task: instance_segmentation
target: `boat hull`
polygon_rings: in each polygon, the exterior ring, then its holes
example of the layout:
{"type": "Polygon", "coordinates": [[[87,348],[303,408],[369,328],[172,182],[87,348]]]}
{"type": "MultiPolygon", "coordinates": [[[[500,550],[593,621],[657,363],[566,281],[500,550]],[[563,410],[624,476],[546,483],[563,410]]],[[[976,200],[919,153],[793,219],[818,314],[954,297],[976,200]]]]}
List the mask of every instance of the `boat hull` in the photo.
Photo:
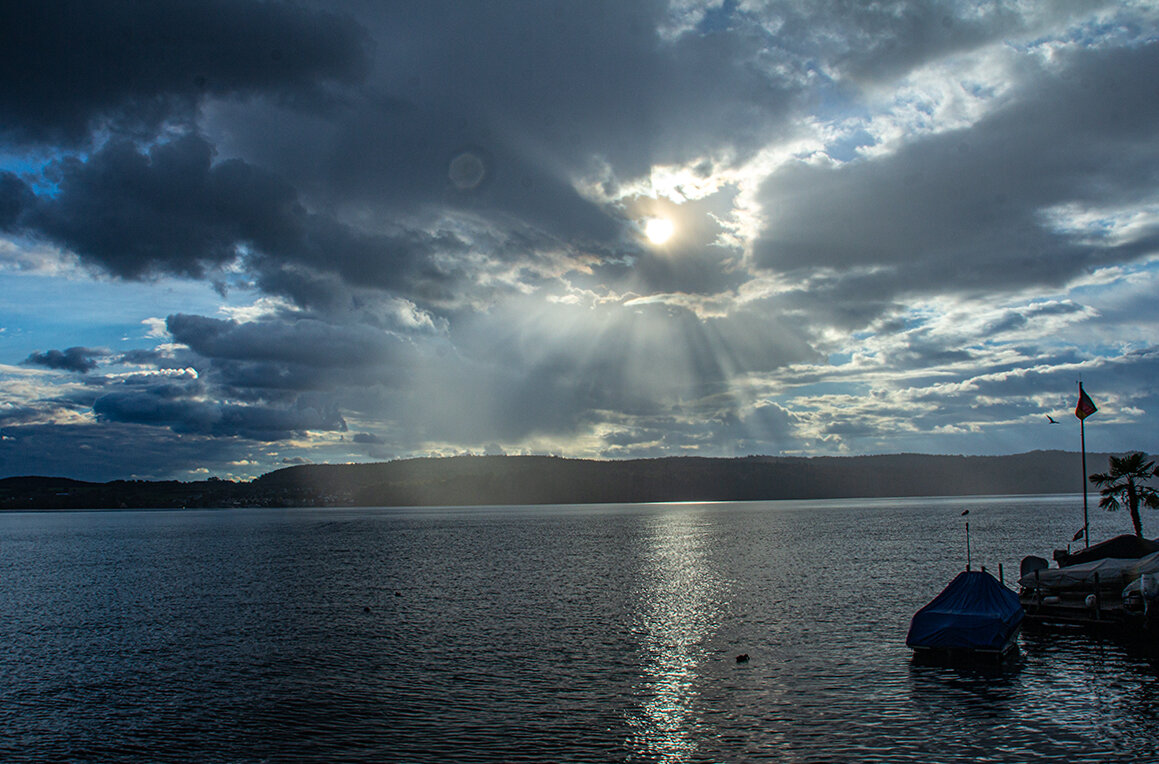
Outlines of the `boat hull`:
{"type": "Polygon", "coordinates": [[[915,663],[926,665],[998,665],[1014,661],[1020,654],[1018,640],[1022,626],[1021,622],[1010,634],[1003,644],[996,648],[949,647],[933,647],[910,645],[913,650],[913,659],[915,663]]]}

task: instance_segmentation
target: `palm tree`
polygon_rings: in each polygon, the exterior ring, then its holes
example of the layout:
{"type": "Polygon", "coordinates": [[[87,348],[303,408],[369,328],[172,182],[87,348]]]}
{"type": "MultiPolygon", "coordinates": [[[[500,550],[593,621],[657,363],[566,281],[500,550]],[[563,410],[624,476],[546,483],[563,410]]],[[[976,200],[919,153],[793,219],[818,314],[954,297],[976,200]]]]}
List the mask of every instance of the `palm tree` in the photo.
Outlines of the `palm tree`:
{"type": "Polygon", "coordinates": [[[1135,452],[1121,458],[1109,456],[1109,472],[1089,475],[1089,480],[1101,489],[1102,498],[1099,506],[1111,511],[1117,510],[1125,504],[1129,512],[1136,534],[1139,538],[1143,537],[1139,508],[1140,502],[1153,509],[1159,509],[1159,492],[1143,483],[1159,475],[1159,469],[1154,469],[1154,460],[1144,462],[1147,454],[1135,452]]]}

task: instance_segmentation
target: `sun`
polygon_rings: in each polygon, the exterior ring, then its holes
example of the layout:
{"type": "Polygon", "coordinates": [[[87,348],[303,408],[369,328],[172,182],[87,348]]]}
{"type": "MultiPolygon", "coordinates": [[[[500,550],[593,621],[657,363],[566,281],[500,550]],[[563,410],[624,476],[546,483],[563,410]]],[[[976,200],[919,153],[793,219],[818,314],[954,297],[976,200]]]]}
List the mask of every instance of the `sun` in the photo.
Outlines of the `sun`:
{"type": "Polygon", "coordinates": [[[650,242],[655,245],[661,245],[667,242],[671,237],[675,230],[674,224],[670,219],[657,217],[646,220],[644,228],[645,235],[650,242]]]}

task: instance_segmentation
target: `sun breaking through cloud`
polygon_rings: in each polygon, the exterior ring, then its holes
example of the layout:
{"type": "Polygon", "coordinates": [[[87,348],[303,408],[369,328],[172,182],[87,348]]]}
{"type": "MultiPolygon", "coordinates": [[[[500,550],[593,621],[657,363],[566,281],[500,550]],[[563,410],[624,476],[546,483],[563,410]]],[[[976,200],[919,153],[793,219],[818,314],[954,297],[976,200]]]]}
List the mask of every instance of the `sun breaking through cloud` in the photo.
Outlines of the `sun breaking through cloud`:
{"type": "Polygon", "coordinates": [[[650,243],[657,245],[662,245],[668,242],[675,230],[674,224],[670,219],[664,218],[649,218],[645,224],[645,234],[650,243]]]}

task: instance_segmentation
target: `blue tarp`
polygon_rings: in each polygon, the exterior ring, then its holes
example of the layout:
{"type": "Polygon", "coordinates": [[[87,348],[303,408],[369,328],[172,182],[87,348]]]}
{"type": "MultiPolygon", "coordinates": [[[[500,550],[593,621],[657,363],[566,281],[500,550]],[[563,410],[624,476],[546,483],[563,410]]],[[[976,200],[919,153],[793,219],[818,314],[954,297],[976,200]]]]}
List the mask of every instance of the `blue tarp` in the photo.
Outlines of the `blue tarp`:
{"type": "Polygon", "coordinates": [[[907,646],[914,648],[953,649],[1001,649],[1022,622],[1023,610],[1016,594],[1009,590],[988,573],[977,571],[963,571],[938,596],[914,615],[906,641],[907,646]]]}

